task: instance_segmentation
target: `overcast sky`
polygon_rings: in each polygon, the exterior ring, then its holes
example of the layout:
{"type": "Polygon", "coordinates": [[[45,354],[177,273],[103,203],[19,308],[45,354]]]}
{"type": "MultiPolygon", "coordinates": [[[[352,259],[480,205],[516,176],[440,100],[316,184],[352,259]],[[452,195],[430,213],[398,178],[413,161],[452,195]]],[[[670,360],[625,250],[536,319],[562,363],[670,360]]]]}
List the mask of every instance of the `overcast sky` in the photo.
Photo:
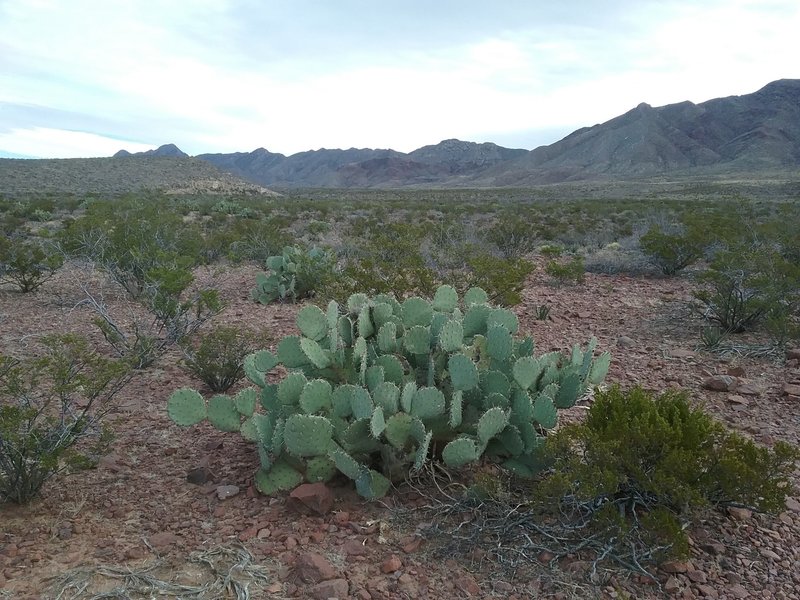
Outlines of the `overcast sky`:
{"type": "Polygon", "coordinates": [[[450,138],[527,148],[552,143],[577,128],[603,122],[644,102],[657,106],[685,100],[700,102],[716,97],[750,93],[779,78],[800,78],[800,0],[494,0],[283,0],[0,0],[0,154],[42,157],[109,156],[122,147],[134,152],[172,142],[188,153],[250,151],[259,147],[286,154],[321,148],[371,147],[407,151],[450,138]]]}

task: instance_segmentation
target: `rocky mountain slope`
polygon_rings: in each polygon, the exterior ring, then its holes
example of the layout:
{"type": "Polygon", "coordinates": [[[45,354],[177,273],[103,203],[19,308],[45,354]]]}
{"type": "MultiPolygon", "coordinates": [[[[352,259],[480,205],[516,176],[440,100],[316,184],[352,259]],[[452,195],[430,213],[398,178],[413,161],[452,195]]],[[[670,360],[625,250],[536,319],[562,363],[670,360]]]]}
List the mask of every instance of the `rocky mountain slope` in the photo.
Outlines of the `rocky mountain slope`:
{"type": "Polygon", "coordinates": [[[50,159],[25,160],[21,159],[0,159],[0,194],[11,196],[48,193],[66,193],[83,194],[88,192],[118,194],[148,189],[159,190],[169,193],[214,193],[275,194],[268,189],[225,172],[198,158],[182,158],[175,154],[169,154],[169,148],[161,155],[157,151],[145,156],[123,155],[112,158],[50,159]]]}

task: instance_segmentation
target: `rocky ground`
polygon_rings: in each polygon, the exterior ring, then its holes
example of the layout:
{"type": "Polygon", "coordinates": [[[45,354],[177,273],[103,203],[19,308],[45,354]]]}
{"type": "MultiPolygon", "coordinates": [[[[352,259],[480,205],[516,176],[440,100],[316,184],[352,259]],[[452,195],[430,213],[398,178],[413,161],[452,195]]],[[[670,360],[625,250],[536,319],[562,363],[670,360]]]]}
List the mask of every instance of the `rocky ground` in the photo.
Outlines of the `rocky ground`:
{"type": "MultiPolygon", "coordinates": [[[[566,559],[551,567],[536,563],[515,573],[467,555],[440,556],[437,541],[418,535],[424,520],[432,518],[425,499],[409,488],[400,488],[383,503],[364,503],[345,482],[309,492],[303,498],[265,497],[255,492],[251,481],[259,459],[237,435],[221,433],[203,425],[184,431],[167,419],[165,399],[177,387],[202,385],[177,367],[178,354],[170,353],[136,376],[119,396],[120,410],[112,422],[116,436],[113,449],[94,470],[52,480],[30,506],[0,506],[0,598],[125,598],[120,589],[148,583],[159,586],[163,597],[236,598],[226,579],[250,582],[250,598],[490,598],[569,597],[800,598],[800,498],[795,490],[780,515],[761,515],[742,508],[706,515],[690,532],[693,555],[689,561],[669,563],[656,573],[657,582],[644,577],[606,570],[590,579],[586,561],[566,559]]],[[[651,390],[682,387],[725,423],[764,444],[800,441],[800,355],[749,357],[735,351],[725,356],[697,350],[700,320],[687,309],[692,287],[689,279],[649,279],[589,274],[582,285],[552,287],[540,270],[531,277],[518,311],[522,331],[533,333],[539,352],[586,342],[593,334],[614,357],[608,381],[626,386],[639,384],[651,390]],[[536,307],[549,305],[550,320],[536,320],[536,307]]],[[[89,312],[78,307],[80,270],[66,269],[35,293],[24,296],[8,288],[0,288],[0,345],[5,353],[30,352],[40,334],[68,331],[84,332],[101,347],[89,312]]],[[[216,320],[267,332],[263,345],[270,346],[294,327],[295,306],[262,306],[249,301],[248,294],[256,272],[252,267],[201,272],[198,277],[216,282],[229,306],[216,320]]],[[[123,299],[106,296],[113,310],[126,310],[123,299]]],[[[586,408],[572,408],[575,419],[586,408]]]]}

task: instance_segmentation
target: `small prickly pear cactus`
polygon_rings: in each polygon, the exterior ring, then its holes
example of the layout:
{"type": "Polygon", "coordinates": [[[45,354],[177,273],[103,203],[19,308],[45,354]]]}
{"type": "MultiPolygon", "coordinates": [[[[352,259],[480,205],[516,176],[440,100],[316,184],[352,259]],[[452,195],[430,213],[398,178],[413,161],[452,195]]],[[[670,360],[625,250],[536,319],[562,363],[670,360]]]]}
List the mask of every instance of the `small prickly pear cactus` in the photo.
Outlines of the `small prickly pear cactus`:
{"type": "MultiPolygon", "coordinates": [[[[255,484],[266,495],[289,489],[303,481],[326,481],[339,472],[354,480],[357,491],[366,498],[378,498],[389,490],[391,482],[425,466],[433,441],[442,448],[441,458],[448,467],[457,468],[487,457],[522,475],[533,475],[542,467],[539,452],[545,431],[556,426],[558,409],[572,406],[589,387],[603,381],[611,361],[607,352],[594,359],[595,339],[583,350],[577,345],[568,356],[553,352],[535,357],[533,339],[518,337],[519,321],[512,311],[490,306],[482,289],[469,289],[461,302],[452,286],[441,286],[432,301],[412,296],[401,303],[391,296],[354,294],[343,308],[331,301],[326,310],[306,305],[297,315],[298,334],[281,339],[274,353],[264,349],[248,356],[244,363],[246,376],[257,388],[241,392],[235,397],[215,396],[206,401],[196,392],[184,388],[173,393],[168,402],[169,416],[179,425],[190,426],[206,419],[221,431],[238,431],[256,445],[261,464],[255,484]],[[289,372],[277,383],[268,383],[267,374],[280,364],[289,372]]],[[[271,264],[278,269],[278,256],[271,264]]]]}

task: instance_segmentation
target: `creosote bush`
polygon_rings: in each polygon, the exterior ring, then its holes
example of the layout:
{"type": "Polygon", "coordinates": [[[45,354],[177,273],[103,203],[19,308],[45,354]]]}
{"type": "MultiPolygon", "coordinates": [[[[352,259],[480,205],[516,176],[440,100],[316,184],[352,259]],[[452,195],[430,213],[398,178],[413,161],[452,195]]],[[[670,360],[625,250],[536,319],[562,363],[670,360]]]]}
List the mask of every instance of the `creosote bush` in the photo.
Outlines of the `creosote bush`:
{"type": "Polygon", "coordinates": [[[43,338],[45,353],[40,358],[21,360],[0,354],[0,501],[26,503],[37,495],[46,481],[59,471],[90,466],[94,456],[103,451],[109,442],[108,431],[102,427],[102,420],[113,407],[112,400],[129,379],[129,368],[122,362],[105,359],[91,350],[84,339],[73,335],[57,335],[43,338]]]}
{"type": "Polygon", "coordinates": [[[21,292],[26,293],[33,292],[54,275],[64,262],[63,256],[53,250],[49,251],[36,241],[19,238],[10,238],[0,237],[0,281],[7,281],[17,286],[21,292]]]}
{"type": "Polygon", "coordinates": [[[535,495],[550,505],[556,504],[561,514],[572,513],[591,526],[618,536],[614,543],[623,548],[635,538],[649,546],[656,560],[688,554],[688,546],[684,527],[698,508],[743,505],[770,512],[782,510],[787,494],[791,493],[790,478],[800,451],[780,441],[771,449],[759,446],[715,421],[701,409],[691,407],[684,392],[668,391],[655,398],[639,387],[625,392],[616,387],[597,394],[584,424],[567,426],[547,439],[545,454],[552,468],[535,495]]]}
{"type": "Polygon", "coordinates": [[[219,326],[198,337],[200,341],[182,340],[182,347],[184,355],[183,365],[188,371],[202,380],[213,392],[225,392],[237,382],[244,377],[243,361],[246,356],[256,350],[256,336],[237,327],[219,326]]]}

